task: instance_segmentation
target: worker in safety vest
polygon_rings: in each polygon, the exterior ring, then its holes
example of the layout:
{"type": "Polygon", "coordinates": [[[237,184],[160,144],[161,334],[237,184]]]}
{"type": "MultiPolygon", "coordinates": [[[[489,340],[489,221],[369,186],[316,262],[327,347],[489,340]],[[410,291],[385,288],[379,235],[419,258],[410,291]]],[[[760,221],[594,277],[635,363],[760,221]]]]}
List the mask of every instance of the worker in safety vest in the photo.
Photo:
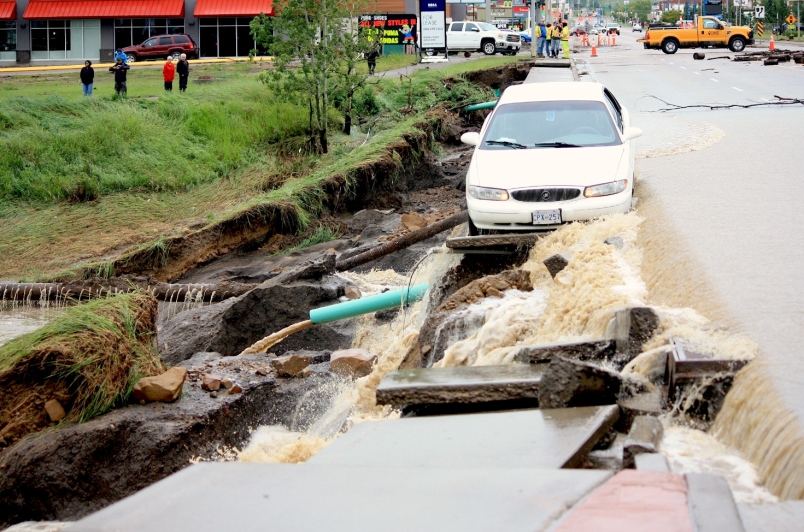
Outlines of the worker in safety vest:
{"type": "Polygon", "coordinates": [[[545,50],[548,58],[551,56],[551,47],[552,31],[552,27],[550,23],[547,23],[545,30],[545,50]]]}
{"type": "Polygon", "coordinates": [[[569,30],[568,25],[565,20],[562,25],[561,36],[561,41],[563,49],[563,59],[569,59],[569,30]]]}
{"type": "Polygon", "coordinates": [[[552,36],[551,43],[552,47],[551,52],[551,57],[558,58],[560,51],[561,40],[561,36],[562,28],[560,23],[556,22],[553,26],[552,31],[552,36]]]}

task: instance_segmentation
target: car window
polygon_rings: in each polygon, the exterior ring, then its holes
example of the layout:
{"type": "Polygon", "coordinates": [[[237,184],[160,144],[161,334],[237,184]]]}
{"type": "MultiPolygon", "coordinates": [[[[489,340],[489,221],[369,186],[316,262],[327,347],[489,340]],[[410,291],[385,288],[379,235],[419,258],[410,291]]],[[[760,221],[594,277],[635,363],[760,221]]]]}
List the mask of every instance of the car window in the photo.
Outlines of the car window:
{"type": "Polygon", "coordinates": [[[476,25],[471,23],[467,23],[465,26],[464,32],[465,31],[467,32],[472,31],[479,31],[479,29],[476,25]]]}
{"type": "Polygon", "coordinates": [[[720,25],[715,20],[709,19],[704,19],[704,29],[720,29],[720,25]]]}
{"type": "Polygon", "coordinates": [[[490,24],[486,23],[479,23],[475,24],[482,30],[485,31],[496,31],[499,29],[494,26],[490,24]]]}
{"type": "Polygon", "coordinates": [[[506,104],[498,107],[493,114],[480,147],[485,150],[511,149],[510,142],[534,149],[536,144],[564,143],[582,147],[619,145],[621,143],[611,116],[604,103],[597,101],[567,101],[527,102],[506,104]]]}
{"type": "Polygon", "coordinates": [[[156,43],[156,39],[154,38],[152,38],[145,41],[142,46],[145,47],[151,47],[155,45],[156,43]]]}
{"type": "Polygon", "coordinates": [[[463,29],[463,23],[453,23],[451,27],[450,31],[462,31],[463,29]]]}
{"type": "Polygon", "coordinates": [[[172,44],[172,40],[171,37],[163,37],[159,38],[159,44],[160,46],[167,45],[169,45],[168,46],[172,44]]]}
{"type": "Polygon", "coordinates": [[[175,35],[173,38],[175,43],[180,44],[187,44],[191,41],[185,36],[181,35],[175,35]]]}
{"type": "Polygon", "coordinates": [[[622,109],[619,103],[613,95],[608,89],[604,89],[605,100],[617,122],[620,131],[623,131],[624,127],[622,113],[622,109]]]}

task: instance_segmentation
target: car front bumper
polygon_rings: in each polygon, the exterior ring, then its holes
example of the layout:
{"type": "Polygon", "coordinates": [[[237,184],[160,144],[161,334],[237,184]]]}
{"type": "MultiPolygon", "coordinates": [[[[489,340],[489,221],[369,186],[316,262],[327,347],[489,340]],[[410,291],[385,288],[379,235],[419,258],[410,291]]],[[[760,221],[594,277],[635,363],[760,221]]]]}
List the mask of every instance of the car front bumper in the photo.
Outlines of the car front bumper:
{"type": "Polygon", "coordinates": [[[488,230],[519,231],[534,231],[554,229],[561,225],[536,225],[532,223],[532,212],[540,210],[561,210],[562,223],[589,220],[616,213],[627,213],[632,207],[632,193],[630,187],[623,192],[607,196],[592,198],[582,197],[567,201],[559,202],[521,202],[510,199],[506,201],[496,201],[480,200],[467,196],[467,205],[470,218],[477,228],[488,230]]]}

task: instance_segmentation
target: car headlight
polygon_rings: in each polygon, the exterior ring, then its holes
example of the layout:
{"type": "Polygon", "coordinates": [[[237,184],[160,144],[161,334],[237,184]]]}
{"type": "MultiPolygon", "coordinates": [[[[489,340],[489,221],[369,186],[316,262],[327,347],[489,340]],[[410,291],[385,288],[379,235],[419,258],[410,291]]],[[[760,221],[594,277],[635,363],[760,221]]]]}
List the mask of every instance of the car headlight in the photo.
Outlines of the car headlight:
{"type": "Polygon", "coordinates": [[[507,191],[508,190],[473,186],[469,186],[469,195],[473,198],[481,200],[501,201],[505,201],[509,199],[509,195],[507,191]]]}
{"type": "Polygon", "coordinates": [[[611,195],[619,193],[625,190],[628,185],[628,180],[626,179],[612,182],[586,187],[584,191],[584,196],[588,198],[611,195]]]}

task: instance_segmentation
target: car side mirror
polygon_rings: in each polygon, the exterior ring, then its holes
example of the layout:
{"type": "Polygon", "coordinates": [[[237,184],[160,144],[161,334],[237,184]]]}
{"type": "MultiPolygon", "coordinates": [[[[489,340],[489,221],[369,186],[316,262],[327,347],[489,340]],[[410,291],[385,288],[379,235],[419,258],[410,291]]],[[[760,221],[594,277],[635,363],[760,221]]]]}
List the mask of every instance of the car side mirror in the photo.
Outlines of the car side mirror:
{"type": "Polygon", "coordinates": [[[479,32],[481,31],[477,28],[472,29],[471,31],[475,32],[479,32]]]}
{"type": "Polygon", "coordinates": [[[623,134],[623,139],[627,141],[627,140],[631,140],[642,136],[643,132],[640,128],[634,127],[625,127],[623,134]]]}
{"type": "Polygon", "coordinates": [[[479,132],[469,132],[462,134],[461,139],[460,139],[462,143],[473,146],[479,146],[481,138],[479,132]]]}

